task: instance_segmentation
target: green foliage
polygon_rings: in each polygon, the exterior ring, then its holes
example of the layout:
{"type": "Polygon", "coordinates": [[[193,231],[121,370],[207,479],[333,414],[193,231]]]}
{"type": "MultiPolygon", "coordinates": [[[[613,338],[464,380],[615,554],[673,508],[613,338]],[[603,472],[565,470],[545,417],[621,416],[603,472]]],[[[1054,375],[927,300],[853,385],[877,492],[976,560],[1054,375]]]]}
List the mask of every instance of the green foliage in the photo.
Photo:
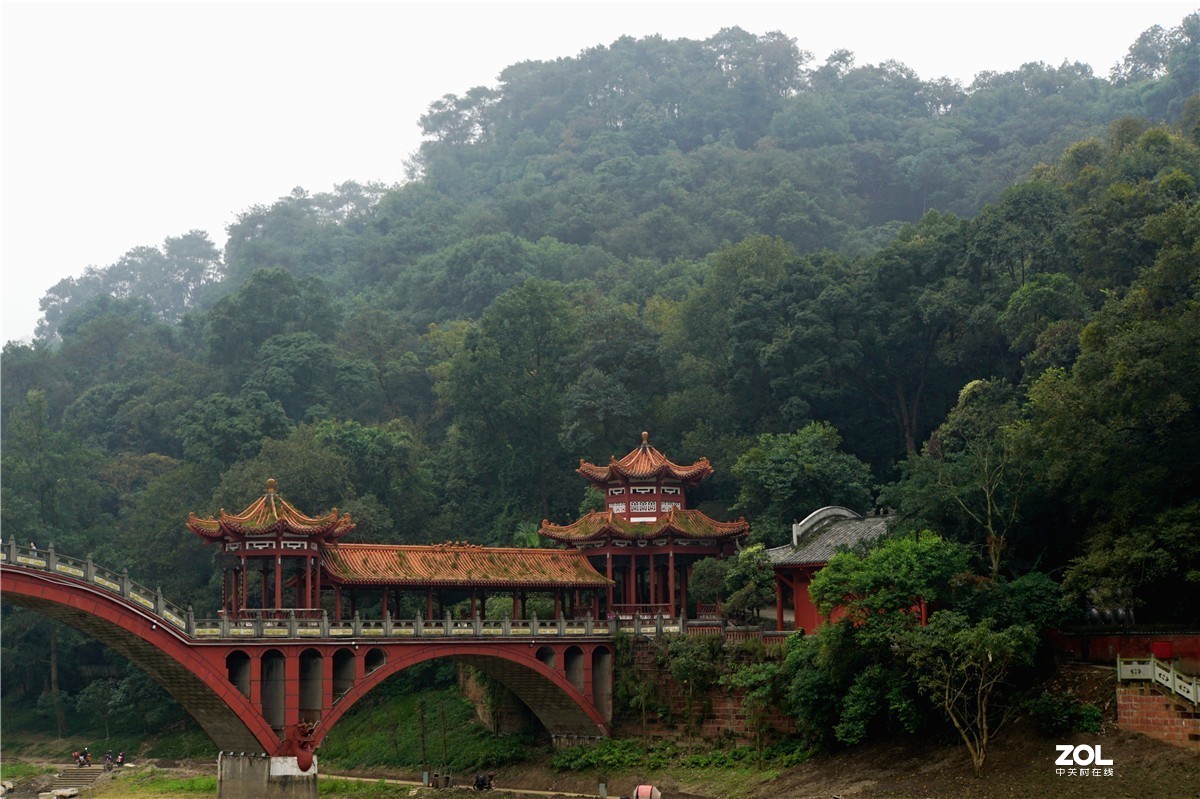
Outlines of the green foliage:
{"type": "Polygon", "coordinates": [[[1044,692],[1026,701],[1025,706],[1044,735],[1052,737],[1059,737],[1075,732],[1100,733],[1102,724],[1102,710],[1092,703],[1083,702],[1070,693],[1060,695],[1044,692]]]}
{"type": "Polygon", "coordinates": [[[725,580],[725,587],[728,597],[724,603],[724,610],[731,616],[749,622],[758,622],[759,610],[773,601],[775,590],[775,573],[764,547],[760,543],[741,550],[728,569],[725,580]]]}
{"type": "Polygon", "coordinates": [[[593,745],[581,745],[558,750],[550,759],[551,767],[563,771],[610,773],[619,772],[642,772],[669,769],[676,772],[685,769],[734,769],[748,767],[755,761],[783,768],[799,764],[811,756],[812,752],[793,740],[786,740],[765,748],[760,754],[754,747],[686,748],[673,741],[660,741],[650,742],[627,739],[606,738],[593,745]]]}
{"type": "Polygon", "coordinates": [[[1009,673],[1014,669],[1032,662],[1037,643],[1037,631],[1030,625],[1017,624],[998,628],[990,618],[973,624],[964,615],[947,609],[933,614],[928,625],[907,631],[897,641],[914,669],[921,689],[949,718],[969,751],[977,777],[983,767],[991,740],[1016,706],[1001,702],[1009,673]]]}
{"type": "MultiPolygon", "coordinates": [[[[890,584],[836,558],[824,585],[828,609],[843,604],[862,629],[834,628],[797,645],[787,694],[825,741],[848,712],[845,735],[908,727],[916,689],[883,643],[919,616],[910,609],[935,595],[976,622],[1052,624],[1061,610],[1052,583],[1027,572],[1063,573],[1076,604],[1137,606],[1140,621],[1188,619],[1198,574],[1196,375],[1200,176],[1197,14],[1175,27],[1146,31],[1109,80],[1076,63],[981,73],[970,87],[923,78],[897,62],[860,65],[844,50],[817,64],[784,36],[729,29],[702,40],[622,39],[568,58],[509,66],[495,88],[473,88],[435,101],[421,123],[429,138],[411,164],[411,179],[396,187],[347,183],[316,195],[302,190],[238,213],[222,249],[194,230],[50,287],[36,342],[6,345],[0,363],[3,476],[0,521],[7,535],[123,569],[180,604],[212,609],[210,552],[181,528],[188,512],[240,511],[272,476],[305,513],[339,507],[357,519],[359,540],[414,543],[467,537],[477,543],[529,543],[529,524],[573,519],[582,503],[574,464],[621,454],[645,428],[674,460],[709,457],[717,473],[689,496],[690,507],[745,509],[761,541],[783,544],[791,521],[827,504],[896,507],[905,526],[981,547],[994,579],[949,580],[960,554],[896,553],[890,584]],[[872,502],[872,485],[891,481],[883,502],[872,502]]],[[[43,696],[51,626],[17,610],[4,615],[3,692],[43,696]]],[[[89,681],[79,666],[108,657],[100,647],[60,629],[60,692],[76,697],[89,681]]]]}
{"type": "Polygon", "coordinates": [[[790,541],[791,524],[819,507],[833,503],[864,511],[870,507],[872,496],[872,479],[869,467],[857,458],[840,450],[841,438],[832,426],[822,423],[812,423],[793,434],[764,434],[734,463],[733,472],[740,487],[736,509],[750,514],[757,538],[774,547],[790,541]]]}
{"type": "Polygon", "coordinates": [[[866,555],[844,552],[836,554],[827,565],[815,575],[810,587],[810,594],[821,613],[827,616],[840,606],[853,620],[863,622],[864,633],[875,635],[874,627],[910,626],[915,617],[913,612],[949,596],[953,577],[969,571],[969,553],[966,547],[927,533],[886,539],[866,555]]]}
{"type": "Polygon", "coordinates": [[[722,673],[721,654],[724,642],[720,636],[700,635],[682,635],[670,639],[663,661],[669,674],[683,689],[687,705],[687,724],[689,728],[698,720],[696,702],[704,699],[710,690],[718,684],[722,673]]]}
{"type": "Polygon", "coordinates": [[[52,766],[41,766],[14,760],[7,757],[4,763],[0,763],[0,780],[6,781],[11,780],[17,781],[46,774],[55,773],[57,769],[52,766]]]}
{"type": "Polygon", "coordinates": [[[523,761],[530,756],[533,741],[526,736],[516,735],[498,737],[475,719],[473,706],[454,689],[444,688],[413,693],[414,683],[388,683],[358,704],[330,731],[321,748],[322,763],[330,768],[357,769],[384,766],[418,769],[428,764],[457,773],[466,773],[485,766],[495,767],[523,761]],[[416,720],[420,718],[418,703],[424,703],[425,730],[416,720]],[[442,714],[445,718],[445,747],[443,751],[442,714]],[[422,733],[427,763],[422,761],[422,733]]]}
{"type": "Polygon", "coordinates": [[[692,597],[699,602],[709,604],[719,601],[724,592],[729,569],[729,562],[724,559],[709,557],[697,561],[692,568],[692,572],[689,579],[689,590],[692,597]]]}
{"type": "Polygon", "coordinates": [[[970,553],[963,545],[926,533],[885,539],[868,553],[841,552],[813,578],[809,591],[823,614],[841,613],[813,635],[790,637],[782,673],[786,684],[781,703],[797,720],[801,731],[813,744],[857,743],[890,730],[912,732],[940,720],[950,720],[981,765],[991,736],[1012,707],[1002,686],[1011,674],[1032,662],[1037,649],[1037,630],[1063,618],[1064,608],[1058,587],[1044,575],[1032,573],[1011,581],[976,577],[969,571],[970,553]],[[943,608],[927,617],[930,607],[943,608]]]}

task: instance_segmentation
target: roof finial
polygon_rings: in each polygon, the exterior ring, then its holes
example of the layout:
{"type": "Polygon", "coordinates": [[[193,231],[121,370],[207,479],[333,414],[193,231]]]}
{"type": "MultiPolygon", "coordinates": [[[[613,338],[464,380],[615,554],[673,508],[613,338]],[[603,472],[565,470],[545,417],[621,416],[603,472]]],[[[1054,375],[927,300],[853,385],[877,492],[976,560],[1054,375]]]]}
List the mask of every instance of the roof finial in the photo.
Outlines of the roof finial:
{"type": "Polygon", "coordinates": [[[648,431],[643,431],[641,435],[642,435],[642,441],[643,445],[648,444],[648,439],[649,435],[648,431]]]}
{"type": "Polygon", "coordinates": [[[268,494],[272,494],[275,492],[275,488],[276,480],[273,478],[269,478],[267,481],[267,490],[268,494]]]}

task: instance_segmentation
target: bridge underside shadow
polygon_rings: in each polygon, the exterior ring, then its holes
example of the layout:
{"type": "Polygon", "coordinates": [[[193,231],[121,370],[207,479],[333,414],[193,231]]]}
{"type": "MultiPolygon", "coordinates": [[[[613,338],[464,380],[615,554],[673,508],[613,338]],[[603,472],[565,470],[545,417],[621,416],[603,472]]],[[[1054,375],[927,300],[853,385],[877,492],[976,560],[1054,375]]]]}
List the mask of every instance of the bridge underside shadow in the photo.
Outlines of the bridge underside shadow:
{"type": "MultiPolygon", "coordinates": [[[[252,752],[264,751],[265,746],[229,705],[228,701],[174,657],[142,636],[89,610],[62,602],[12,590],[12,583],[21,578],[6,573],[4,597],[6,602],[31,609],[49,618],[69,625],[118,652],[147,673],[183,707],[209,736],[220,750],[252,752]]],[[[148,632],[153,632],[155,621],[143,620],[148,632]]],[[[197,659],[196,667],[202,663],[197,659]]]]}
{"type": "Polygon", "coordinates": [[[561,688],[529,668],[523,665],[495,657],[460,655],[454,659],[471,666],[500,683],[525,704],[554,738],[595,738],[607,734],[606,730],[561,688]]]}

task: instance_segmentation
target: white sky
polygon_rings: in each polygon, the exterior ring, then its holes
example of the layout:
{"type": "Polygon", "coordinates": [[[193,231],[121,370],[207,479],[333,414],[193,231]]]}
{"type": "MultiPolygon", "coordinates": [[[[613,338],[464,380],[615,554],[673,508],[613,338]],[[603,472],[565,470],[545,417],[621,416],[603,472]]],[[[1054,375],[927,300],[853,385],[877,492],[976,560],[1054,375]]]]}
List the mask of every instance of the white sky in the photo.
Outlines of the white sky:
{"type": "Polygon", "coordinates": [[[926,78],[949,76],[967,84],[980,70],[1007,71],[1031,61],[1084,61],[1104,76],[1140,33],[1155,24],[1173,28],[1197,7],[1194,2],[886,3],[849,2],[729,3],[373,3],[369,4],[215,3],[69,4],[43,1],[2,5],[2,284],[3,341],[31,337],[38,315],[37,301],[52,284],[91,265],[108,266],[134,246],[153,245],[194,228],[206,229],[219,248],[238,212],[258,203],[270,203],[297,185],[318,193],[346,180],[399,182],[406,157],[420,144],[418,118],[434,98],[494,82],[502,68],[519,61],[569,57],[623,35],[702,39],[733,25],[757,34],[780,29],[821,62],[836,48],[850,49],[859,64],[898,59],[926,78]]]}

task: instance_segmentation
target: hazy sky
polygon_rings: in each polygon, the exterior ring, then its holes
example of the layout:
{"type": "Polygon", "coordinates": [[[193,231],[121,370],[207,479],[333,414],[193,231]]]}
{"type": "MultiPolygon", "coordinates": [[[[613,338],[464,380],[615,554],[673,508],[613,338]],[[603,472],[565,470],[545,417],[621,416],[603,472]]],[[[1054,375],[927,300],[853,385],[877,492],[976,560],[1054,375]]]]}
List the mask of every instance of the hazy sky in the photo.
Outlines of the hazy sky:
{"type": "Polygon", "coordinates": [[[926,78],[948,76],[967,84],[978,71],[1008,71],[1030,61],[1083,61],[1103,76],[1141,32],[1155,24],[1172,28],[1196,8],[1195,2],[949,3],[574,3],[375,3],[371,4],[219,3],[69,4],[43,1],[33,4],[4,2],[2,9],[2,247],[3,341],[29,337],[39,315],[36,303],[49,286],[92,265],[108,266],[128,250],[200,227],[223,247],[225,226],[250,205],[271,202],[296,186],[323,192],[346,180],[399,182],[406,157],[419,145],[418,119],[432,99],[494,81],[504,66],[520,61],[569,57],[623,35],[702,39],[735,24],[755,34],[780,29],[821,62],[835,49],[850,49],[860,64],[896,59],[926,78]]]}

